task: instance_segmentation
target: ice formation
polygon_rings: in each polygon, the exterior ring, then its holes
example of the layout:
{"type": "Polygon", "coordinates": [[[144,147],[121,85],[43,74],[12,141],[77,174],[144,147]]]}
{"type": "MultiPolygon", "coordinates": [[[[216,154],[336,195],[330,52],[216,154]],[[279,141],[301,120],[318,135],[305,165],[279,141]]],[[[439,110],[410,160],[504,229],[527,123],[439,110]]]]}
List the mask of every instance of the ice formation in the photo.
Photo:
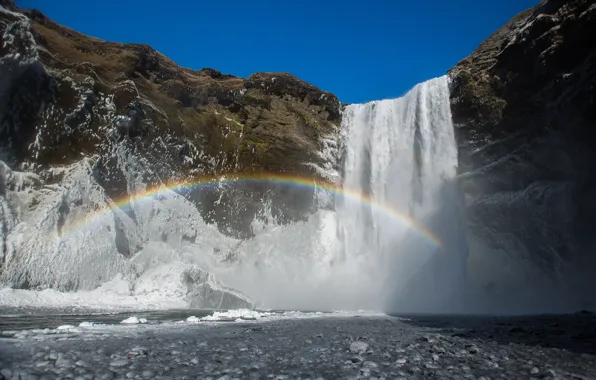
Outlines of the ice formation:
{"type": "MultiPolygon", "coordinates": [[[[457,158],[448,100],[448,78],[441,77],[419,85],[402,98],[349,106],[344,113],[341,135],[324,138],[320,155],[327,164],[317,168],[326,178],[339,182],[346,191],[331,193],[321,189],[316,192],[319,208],[306,221],[280,225],[266,208],[253,222],[254,238],[238,239],[222,234],[216,226],[205,222],[194,204],[180,194],[166,187],[143,197],[136,196],[116,204],[95,180],[93,157],[59,169],[60,183],[48,184],[31,173],[14,171],[4,164],[0,165],[2,257],[0,304],[63,306],[70,304],[112,309],[185,307],[221,309],[251,309],[256,305],[282,309],[390,309],[394,307],[421,309],[446,306],[437,304],[439,298],[452,303],[462,284],[453,279],[463,278],[466,256],[458,223],[450,223],[447,231],[440,222],[457,214],[458,193],[450,188],[455,172],[457,158]],[[416,304],[404,294],[416,294],[416,304]],[[350,192],[359,196],[344,196],[350,192]]],[[[136,194],[147,188],[142,179],[143,162],[129,152],[114,149],[114,153],[136,194]]]]}

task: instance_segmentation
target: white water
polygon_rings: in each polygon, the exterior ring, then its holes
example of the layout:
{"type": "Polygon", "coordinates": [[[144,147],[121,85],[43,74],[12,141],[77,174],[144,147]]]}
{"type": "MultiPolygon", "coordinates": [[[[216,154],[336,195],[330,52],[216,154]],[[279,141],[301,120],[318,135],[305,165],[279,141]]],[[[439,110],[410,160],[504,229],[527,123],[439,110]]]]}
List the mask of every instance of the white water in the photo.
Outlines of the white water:
{"type": "MultiPolygon", "coordinates": [[[[363,202],[342,197],[335,199],[335,211],[319,210],[306,221],[288,225],[277,225],[266,211],[253,224],[256,236],[245,241],[222,235],[216,227],[205,223],[192,203],[165,188],[161,196],[134,201],[130,207],[134,218],[123,211],[104,213],[68,233],[62,233],[62,227],[106,203],[107,196],[94,181],[86,160],[67,169],[61,186],[25,187],[12,183],[25,174],[3,170],[9,192],[2,202],[6,248],[0,285],[33,284],[38,288],[66,289],[76,283],[77,292],[0,290],[0,305],[75,305],[152,308],[188,305],[189,294],[183,279],[187,272],[201,268],[210,272],[225,285],[243,292],[262,307],[290,309],[380,309],[394,311],[447,311],[456,309],[463,290],[467,252],[459,215],[459,193],[452,181],[456,172],[457,154],[449,105],[448,78],[443,77],[418,85],[402,98],[348,106],[344,113],[339,144],[342,148],[343,173],[326,173],[330,179],[340,174],[344,188],[365,192],[386,206],[374,208],[363,202]],[[386,212],[388,208],[420,225],[414,228],[386,212]],[[437,246],[419,231],[428,228],[442,244],[437,246]],[[127,260],[122,254],[123,244],[133,257],[127,260]],[[185,236],[196,236],[194,243],[187,243],[185,236]],[[237,257],[232,262],[225,260],[231,255],[237,257]],[[70,208],[64,215],[64,204],[70,208]]],[[[144,169],[143,164],[124,152],[117,157],[123,170],[134,180],[144,169]]],[[[325,156],[335,153],[336,139],[329,139],[325,156]]],[[[320,193],[318,199],[329,199],[329,194],[320,193]]],[[[220,286],[213,278],[209,284],[220,286]]],[[[144,184],[130,181],[141,188],[144,184]]]]}
{"type": "Polygon", "coordinates": [[[453,183],[456,174],[457,156],[449,100],[448,77],[441,77],[418,85],[402,98],[349,106],[343,116],[344,145],[346,153],[342,176],[344,187],[366,192],[385,206],[378,208],[349,199],[340,199],[336,205],[342,254],[346,262],[358,263],[359,270],[374,282],[380,303],[378,307],[395,311],[448,311],[460,306],[455,298],[463,295],[467,251],[459,214],[460,195],[453,183]],[[404,217],[414,220],[419,226],[413,228],[384,213],[387,206],[404,217]],[[437,246],[419,231],[427,227],[441,242],[441,246],[437,246]]]}
{"type": "Polygon", "coordinates": [[[358,199],[341,197],[335,199],[335,212],[320,210],[304,223],[264,228],[255,238],[242,243],[238,248],[249,261],[226,272],[215,270],[218,278],[253,297],[261,297],[267,307],[319,309],[370,309],[390,311],[460,311],[465,286],[467,251],[459,210],[462,201],[457,187],[453,182],[456,174],[457,154],[450,109],[447,76],[418,85],[402,98],[348,106],[343,115],[341,145],[343,149],[341,181],[344,188],[369,194],[382,206],[373,206],[358,199]],[[421,229],[428,229],[442,243],[438,246],[422,233],[421,229]],[[406,219],[415,220],[418,227],[403,222],[395,213],[406,219]]]}

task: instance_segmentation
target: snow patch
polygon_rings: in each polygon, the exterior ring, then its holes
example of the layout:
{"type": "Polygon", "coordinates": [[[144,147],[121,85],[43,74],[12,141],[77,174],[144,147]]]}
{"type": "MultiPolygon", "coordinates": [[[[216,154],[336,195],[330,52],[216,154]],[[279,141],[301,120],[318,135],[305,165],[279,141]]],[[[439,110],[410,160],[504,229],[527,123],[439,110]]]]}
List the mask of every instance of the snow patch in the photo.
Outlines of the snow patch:
{"type": "Polygon", "coordinates": [[[239,126],[244,126],[241,123],[233,119],[226,116],[223,117],[227,120],[227,121],[232,122],[238,125],[239,126]]]}
{"type": "Polygon", "coordinates": [[[337,165],[340,153],[339,148],[339,134],[334,134],[324,137],[320,141],[320,148],[316,153],[322,164],[318,165],[313,163],[308,163],[305,165],[312,167],[320,177],[324,178],[334,183],[339,182],[341,176],[340,176],[337,165]]]}

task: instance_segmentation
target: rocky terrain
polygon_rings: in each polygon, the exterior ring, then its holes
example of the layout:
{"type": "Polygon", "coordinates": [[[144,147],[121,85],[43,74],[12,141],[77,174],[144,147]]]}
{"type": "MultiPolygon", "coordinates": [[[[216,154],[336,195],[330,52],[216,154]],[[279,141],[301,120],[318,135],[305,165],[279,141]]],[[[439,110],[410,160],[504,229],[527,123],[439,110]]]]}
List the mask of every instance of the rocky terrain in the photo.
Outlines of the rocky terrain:
{"type": "Polygon", "coordinates": [[[176,284],[175,294],[187,294],[190,303],[198,307],[242,307],[252,305],[244,296],[227,288],[197,263],[181,263],[179,256],[163,253],[173,245],[196,244],[220,261],[231,262],[239,240],[253,235],[251,223],[264,209],[280,223],[305,219],[315,205],[312,191],[290,189],[264,181],[243,183],[241,187],[228,182],[239,175],[286,174],[330,181],[335,173],[333,156],[340,122],[340,103],[336,97],[286,73],[257,73],[243,79],[211,69],[194,70],[183,68],[147,45],[105,42],[57,24],[36,10],[19,9],[11,0],[2,0],[0,11],[0,176],[0,284],[23,289],[53,288],[63,291],[92,290],[120,274],[132,274],[135,279],[123,278],[130,285],[115,286],[125,295],[135,291],[148,295],[165,288],[153,285],[159,276],[175,276],[161,283],[176,284]],[[130,206],[129,199],[161,185],[166,194],[153,197],[153,205],[130,206]],[[203,181],[212,182],[206,186],[180,188],[176,194],[163,187],[203,181]],[[147,243],[155,240],[170,244],[147,253],[147,243]],[[76,226],[90,216],[95,226],[85,225],[82,232],[76,226]],[[164,267],[149,269],[165,257],[171,262],[164,267]],[[227,239],[212,231],[212,226],[233,240],[212,243],[227,239]],[[127,261],[135,254],[137,262],[127,261]]]}
{"type": "Polygon", "coordinates": [[[592,289],[596,284],[591,273],[596,261],[593,254],[596,244],[593,232],[596,221],[596,73],[596,2],[589,0],[545,0],[535,7],[519,14],[485,41],[470,55],[449,71],[453,81],[452,110],[459,147],[460,177],[466,196],[470,251],[470,266],[505,269],[493,271],[495,278],[479,278],[490,292],[527,291],[529,298],[543,297],[546,304],[552,298],[567,297],[571,304],[583,298],[586,307],[595,307],[592,289]],[[497,277],[509,279],[500,282],[511,289],[495,286],[497,277]],[[505,268],[506,261],[517,262],[518,268],[505,268]],[[541,278],[538,272],[549,273],[549,279],[541,278]]]}
{"type": "Polygon", "coordinates": [[[325,317],[247,323],[242,321],[223,323],[150,324],[119,327],[104,326],[21,333],[0,340],[0,379],[50,379],[61,378],[100,379],[141,379],[145,378],[176,379],[198,378],[211,379],[424,379],[428,378],[471,379],[592,379],[596,377],[594,315],[580,315],[570,316],[519,317],[505,318],[459,317],[410,317],[405,319],[379,316],[325,317]]]}
{"type": "Polygon", "coordinates": [[[194,70],[183,68],[147,45],[105,42],[57,24],[36,10],[19,9],[11,0],[3,0],[0,9],[0,238],[0,284],[17,289],[53,288],[62,291],[93,290],[111,280],[116,288],[107,290],[111,297],[159,294],[164,303],[183,296],[191,306],[207,308],[253,307],[250,299],[224,285],[197,262],[189,263],[172,252],[171,247],[191,243],[220,262],[232,262],[240,239],[253,236],[251,223],[264,208],[281,223],[304,219],[314,207],[312,190],[295,190],[266,182],[248,182],[239,187],[225,181],[242,174],[258,177],[261,173],[288,174],[327,181],[332,180],[335,162],[328,156],[336,149],[341,105],[335,96],[285,73],[257,73],[243,79],[211,69],[194,70]],[[137,207],[128,204],[130,199],[162,185],[163,192],[137,207]],[[206,186],[168,190],[165,186],[198,182],[203,179],[212,182],[206,186]],[[165,243],[159,247],[149,248],[154,241],[165,243]]]}
{"type": "MultiPolygon", "coordinates": [[[[200,176],[232,175],[238,172],[290,173],[317,178],[324,177],[326,163],[318,152],[339,126],[341,105],[335,96],[285,73],[256,73],[245,79],[225,74],[213,69],[192,70],[181,67],[147,45],[112,43],[87,36],[55,23],[36,10],[0,13],[0,33],[4,36],[0,53],[0,70],[4,73],[1,84],[0,113],[0,143],[1,159],[14,170],[24,170],[38,174],[41,186],[59,182],[62,176],[53,174],[52,168],[61,167],[89,159],[93,167],[93,176],[112,199],[119,199],[133,192],[139,180],[149,186],[161,183],[193,181],[200,176]],[[143,178],[130,178],[142,169],[143,178]]],[[[223,194],[218,191],[186,194],[199,208],[205,218],[217,221],[222,231],[245,236],[251,232],[248,226],[259,206],[257,202],[243,202],[246,198],[259,199],[272,192],[265,186],[256,185],[239,191],[233,188],[223,194]],[[219,208],[213,205],[219,199],[219,208]]],[[[291,203],[277,190],[278,202],[288,218],[300,218],[310,205],[312,194],[291,194],[291,203]]],[[[10,1],[5,1],[5,8],[17,10],[10,1]]]]}

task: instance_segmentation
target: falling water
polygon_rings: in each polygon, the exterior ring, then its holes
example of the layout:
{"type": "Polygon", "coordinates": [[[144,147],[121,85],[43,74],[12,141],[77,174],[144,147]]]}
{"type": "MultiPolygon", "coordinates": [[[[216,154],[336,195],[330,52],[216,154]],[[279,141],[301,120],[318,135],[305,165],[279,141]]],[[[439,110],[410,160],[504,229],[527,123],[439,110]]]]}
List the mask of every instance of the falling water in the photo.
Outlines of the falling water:
{"type": "MultiPolygon", "coordinates": [[[[306,220],[290,224],[253,222],[255,236],[249,239],[238,239],[222,234],[216,227],[203,220],[195,206],[181,195],[164,188],[158,197],[145,197],[130,202],[133,217],[117,209],[100,214],[67,233],[59,233],[65,220],[71,225],[91,210],[104,208],[107,196],[94,179],[91,168],[84,160],[65,170],[64,180],[53,192],[35,191],[17,191],[28,178],[26,174],[6,171],[2,177],[13,181],[14,194],[6,198],[37,204],[35,212],[12,216],[10,207],[3,205],[0,215],[8,228],[3,240],[7,242],[0,283],[17,288],[27,286],[79,292],[67,301],[83,304],[90,302],[125,304],[134,303],[167,307],[188,303],[190,295],[184,274],[202,269],[209,272],[226,285],[244,293],[261,306],[283,309],[383,309],[387,311],[456,311],[464,285],[467,250],[460,215],[461,195],[455,183],[457,155],[449,104],[448,78],[442,77],[418,85],[402,98],[349,106],[344,110],[339,146],[333,141],[327,155],[331,160],[341,152],[341,181],[344,189],[368,194],[374,202],[340,196],[328,202],[306,220]]],[[[0,294],[0,303],[21,303],[51,293],[15,293],[8,290],[0,294]]],[[[133,179],[145,170],[134,155],[118,155],[118,159],[133,179]]],[[[43,302],[54,304],[64,296],[56,293],[43,302]]]]}
{"type": "Polygon", "coordinates": [[[444,76],[418,85],[401,98],[348,106],[344,112],[342,129],[345,154],[342,175],[344,188],[361,191],[371,196],[382,208],[344,198],[338,199],[336,205],[339,238],[341,242],[341,260],[360,263],[362,275],[377,278],[384,309],[392,311],[445,311],[458,307],[459,297],[463,294],[467,249],[460,214],[461,196],[454,181],[457,164],[457,148],[455,142],[449,101],[448,78],[444,76]],[[385,212],[389,207],[405,220],[411,220],[414,226],[399,221],[385,212]],[[436,244],[420,231],[428,229],[441,244],[436,244]]]}

